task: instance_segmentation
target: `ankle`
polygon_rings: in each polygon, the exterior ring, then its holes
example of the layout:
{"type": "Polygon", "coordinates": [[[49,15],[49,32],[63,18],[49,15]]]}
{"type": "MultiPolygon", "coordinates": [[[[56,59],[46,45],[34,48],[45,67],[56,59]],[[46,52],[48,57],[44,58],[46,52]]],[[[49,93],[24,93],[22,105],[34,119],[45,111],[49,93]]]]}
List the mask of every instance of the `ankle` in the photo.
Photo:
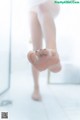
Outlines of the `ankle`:
{"type": "Polygon", "coordinates": [[[58,53],[56,49],[47,49],[49,50],[49,54],[52,55],[58,55],[58,53]]]}
{"type": "Polygon", "coordinates": [[[39,86],[34,86],[34,90],[39,90],[39,86]]]}

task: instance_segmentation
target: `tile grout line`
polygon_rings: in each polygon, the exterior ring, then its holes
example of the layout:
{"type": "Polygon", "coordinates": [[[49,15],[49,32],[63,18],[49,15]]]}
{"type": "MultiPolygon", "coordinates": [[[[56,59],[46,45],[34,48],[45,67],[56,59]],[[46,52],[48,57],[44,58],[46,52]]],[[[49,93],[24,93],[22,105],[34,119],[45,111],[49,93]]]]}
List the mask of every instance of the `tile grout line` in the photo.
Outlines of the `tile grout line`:
{"type": "Polygon", "coordinates": [[[48,120],[49,120],[49,118],[47,110],[45,105],[43,101],[42,102],[43,107],[44,105],[44,109],[47,119],[48,120]]]}
{"type": "MultiPolygon", "coordinates": [[[[67,114],[68,113],[64,112],[65,110],[64,109],[58,100],[55,94],[54,95],[56,100],[58,104],[61,108],[64,113],[68,118],[68,120],[71,120],[67,114]]],[[[49,86],[50,89],[49,90],[53,92],[53,91],[49,86]]]]}

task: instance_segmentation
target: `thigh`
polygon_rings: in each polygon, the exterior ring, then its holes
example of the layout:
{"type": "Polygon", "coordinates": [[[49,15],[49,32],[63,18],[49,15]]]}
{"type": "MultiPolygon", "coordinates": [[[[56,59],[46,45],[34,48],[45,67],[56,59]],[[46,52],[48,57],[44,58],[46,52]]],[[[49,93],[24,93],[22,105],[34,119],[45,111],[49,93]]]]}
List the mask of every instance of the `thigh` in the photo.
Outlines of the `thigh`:
{"type": "Polygon", "coordinates": [[[49,0],[27,0],[27,4],[30,11],[31,10],[37,6],[49,0]]]}
{"type": "Polygon", "coordinates": [[[48,13],[49,12],[53,16],[54,19],[57,16],[60,10],[60,5],[53,3],[51,0],[36,0],[36,1],[35,0],[32,1],[36,4],[30,4],[30,8],[29,11],[33,11],[37,13],[39,12],[40,13],[44,14],[44,13],[48,13]],[[37,1],[37,2],[36,1],[37,1]]]}
{"type": "Polygon", "coordinates": [[[43,3],[38,6],[39,10],[43,12],[41,13],[48,13],[48,12],[55,18],[58,14],[60,10],[60,5],[54,3],[50,0],[47,0],[47,1],[43,3]]]}

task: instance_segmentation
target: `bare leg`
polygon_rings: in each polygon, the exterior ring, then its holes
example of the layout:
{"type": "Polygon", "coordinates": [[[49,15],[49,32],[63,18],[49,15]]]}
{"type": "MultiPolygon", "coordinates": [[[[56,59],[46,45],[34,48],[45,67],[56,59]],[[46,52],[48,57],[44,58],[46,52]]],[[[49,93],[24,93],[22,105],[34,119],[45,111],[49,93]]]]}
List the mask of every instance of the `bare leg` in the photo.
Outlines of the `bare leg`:
{"type": "MultiPolygon", "coordinates": [[[[31,11],[30,14],[30,23],[31,37],[33,46],[33,50],[37,50],[41,48],[42,48],[42,34],[40,25],[38,20],[37,15],[36,13],[31,11]]],[[[41,98],[39,88],[39,83],[38,85],[39,80],[38,82],[39,77],[39,73],[37,69],[33,66],[32,67],[32,71],[34,82],[34,91],[32,97],[34,100],[40,100],[41,98]]]]}
{"type": "Polygon", "coordinates": [[[38,7],[38,11],[37,14],[38,12],[38,17],[42,28],[44,37],[46,41],[46,47],[52,49],[54,49],[56,51],[57,50],[56,47],[56,29],[52,14],[51,13],[50,7],[49,6],[49,2],[45,2],[45,3],[39,5],[38,7]]]}
{"type": "MultiPolygon", "coordinates": [[[[56,40],[56,29],[53,17],[51,11],[52,8],[50,8],[51,3],[47,2],[44,3],[39,5],[37,10],[38,18],[42,28],[44,37],[46,41],[46,47],[49,49],[53,49],[57,54],[56,40]]],[[[61,69],[61,65],[60,68],[58,69],[61,69]]],[[[54,4],[53,7],[54,9],[54,4]]],[[[52,11],[55,12],[57,11],[52,11]]]]}
{"type": "MultiPolygon", "coordinates": [[[[41,57],[39,57],[43,59],[39,59],[37,65],[34,65],[37,69],[42,70],[46,69],[47,68],[53,72],[59,72],[61,70],[61,66],[58,53],[57,54],[56,39],[56,29],[53,17],[55,17],[52,15],[55,14],[56,10],[58,10],[54,8],[55,4],[54,5],[50,2],[52,1],[48,1],[46,2],[45,2],[41,4],[36,7],[35,12],[37,14],[39,22],[41,26],[44,37],[46,41],[46,46],[49,50],[50,48],[51,54],[52,52],[52,57],[49,57],[48,62],[47,61],[44,63],[45,60],[47,60],[45,56],[44,55],[44,59],[41,57]],[[52,13],[53,10],[53,14],[52,13]],[[51,67],[50,65],[51,63],[51,67]]],[[[30,60],[33,59],[28,56],[29,57],[29,61],[33,64],[34,64],[33,61],[30,60]]],[[[38,53],[42,54],[43,57],[44,53],[43,51],[38,53]]],[[[48,53],[49,55],[49,52],[48,53]]]]}

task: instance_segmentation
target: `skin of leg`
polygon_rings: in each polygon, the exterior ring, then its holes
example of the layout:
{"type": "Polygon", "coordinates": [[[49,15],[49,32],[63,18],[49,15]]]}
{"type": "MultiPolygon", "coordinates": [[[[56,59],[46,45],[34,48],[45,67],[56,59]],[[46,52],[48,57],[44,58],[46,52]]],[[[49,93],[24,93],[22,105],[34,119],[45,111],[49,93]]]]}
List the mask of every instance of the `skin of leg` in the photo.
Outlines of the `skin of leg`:
{"type": "MultiPolygon", "coordinates": [[[[47,1],[49,2],[46,2],[42,4],[39,5],[37,9],[38,18],[42,28],[44,37],[46,42],[46,47],[49,49],[53,49],[57,54],[56,40],[56,29],[54,19],[51,12],[52,8],[53,5],[53,9],[54,11],[52,12],[56,12],[54,8],[55,5],[53,3],[51,7],[51,2],[47,1]]],[[[61,65],[60,68],[61,70],[61,65]]]]}
{"type": "Polygon", "coordinates": [[[39,5],[38,10],[38,17],[42,28],[44,37],[46,41],[46,47],[51,49],[55,49],[53,50],[57,51],[56,44],[56,29],[53,17],[51,13],[51,10],[49,6],[49,2],[45,2],[45,3],[39,5]]]}
{"type": "MultiPolygon", "coordinates": [[[[40,27],[39,21],[38,21],[37,14],[35,12],[32,11],[30,11],[30,32],[31,32],[32,45],[33,44],[33,50],[35,50],[35,51],[42,48],[42,31],[41,31],[41,27],[40,27]]],[[[36,99],[38,99],[37,97],[39,96],[37,96],[39,92],[39,83],[38,82],[39,82],[38,80],[39,80],[39,71],[34,66],[32,66],[33,81],[34,80],[34,92],[36,92],[37,95],[36,96],[36,99]]],[[[35,93],[34,93],[35,94],[35,93]]]]}

